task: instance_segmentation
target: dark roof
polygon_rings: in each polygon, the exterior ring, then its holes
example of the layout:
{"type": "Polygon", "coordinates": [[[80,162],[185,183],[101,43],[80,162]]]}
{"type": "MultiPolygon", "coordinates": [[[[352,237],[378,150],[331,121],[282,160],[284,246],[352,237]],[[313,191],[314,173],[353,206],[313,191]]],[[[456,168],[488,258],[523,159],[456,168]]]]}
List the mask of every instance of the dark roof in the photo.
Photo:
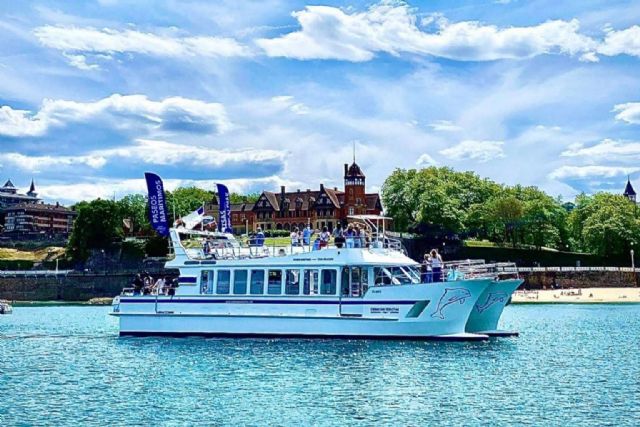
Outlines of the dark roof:
{"type": "Polygon", "coordinates": [[[362,171],[360,167],[354,162],[349,167],[346,174],[345,178],[348,177],[359,177],[364,178],[365,176],[362,171]]]}
{"type": "Polygon", "coordinates": [[[72,210],[71,209],[57,204],[31,203],[21,203],[5,208],[5,212],[17,210],[40,211],[45,211],[63,213],[77,214],[77,212],[72,210]]]}
{"type": "Polygon", "coordinates": [[[635,196],[636,194],[636,193],[631,184],[629,178],[628,180],[623,195],[626,196],[635,196]]]}
{"type": "Polygon", "coordinates": [[[369,194],[365,194],[365,200],[367,208],[367,209],[371,210],[380,209],[382,208],[380,197],[378,193],[373,193],[369,194]]]}
{"type": "Polygon", "coordinates": [[[234,204],[231,204],[230,208],[232,212],[241,212],[250,211],[254,208],[254,203],[238,203],[234,204]]]}
{"type": "Polygon", "coordinates": [[[27,193],[35,193],[35,184],[33,178],[30,185],[30,186],[29,192],[27,193]]]}
{"type": "Polygon", "coordinates": [[[3,188],[15,188],[14,184],[12,183],[10,179],[8,179],[4,185],[3,188]]]}

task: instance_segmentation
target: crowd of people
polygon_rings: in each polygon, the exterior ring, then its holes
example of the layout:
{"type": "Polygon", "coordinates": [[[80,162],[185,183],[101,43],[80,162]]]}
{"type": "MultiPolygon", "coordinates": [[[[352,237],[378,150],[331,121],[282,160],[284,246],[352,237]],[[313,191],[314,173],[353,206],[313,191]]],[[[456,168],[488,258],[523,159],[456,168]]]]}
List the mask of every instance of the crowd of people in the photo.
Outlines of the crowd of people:
{"type": "Polygon", "coordinates": [[[134,295],[167,295],[171,296],[175,295],[175,289],[179,286],[177,278],[170,278],[169,276],[161,277],[154,281],[154,278],[146,271],[142,273],[137,273],[132,282],[133,292],[134,295]]]}

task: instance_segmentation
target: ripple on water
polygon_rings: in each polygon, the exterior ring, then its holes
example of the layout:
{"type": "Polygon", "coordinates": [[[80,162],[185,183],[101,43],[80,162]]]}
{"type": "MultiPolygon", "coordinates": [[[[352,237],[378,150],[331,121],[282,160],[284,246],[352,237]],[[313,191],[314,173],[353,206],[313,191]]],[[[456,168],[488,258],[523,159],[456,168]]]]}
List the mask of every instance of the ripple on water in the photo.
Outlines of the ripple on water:
{"type": "Polygon", "coordinates": [[[640,331],[640,305],[618,306],[563,306],[508,306],[504,316],[505,328],[521,330],[521,338],[474,343],[314,340],[271,340],[118,338],[116,320],[107,316],[108,307],[66,307],[16,308],[13,315],[0,318],[0,424],[183,425],[187,424],[266,425],[338,425],[523,424],[640,425],[640,358],[638,354],[640,331]]]}

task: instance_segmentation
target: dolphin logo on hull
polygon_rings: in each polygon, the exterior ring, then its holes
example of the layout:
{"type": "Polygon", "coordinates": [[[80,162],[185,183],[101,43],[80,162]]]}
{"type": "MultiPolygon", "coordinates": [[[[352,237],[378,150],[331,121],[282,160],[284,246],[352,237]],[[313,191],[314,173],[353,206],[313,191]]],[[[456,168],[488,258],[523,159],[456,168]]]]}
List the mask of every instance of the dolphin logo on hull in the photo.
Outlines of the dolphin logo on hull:
{"type": "Polygon", "coordinates": [[[468,289],[462,288],[445,288],[445,291],[439,301],[436,309],[431,315],[432,318],[436,318],[445,319],[443,312],[444,308],[459,301],[461,305],[465,303],[467,298],[471,298],[471,294],[468,289]]]}
{"type": "Polygon", "coordinates": [[[481,313],[489,308],[493,305],[498,302],[502,303],[506,301],[508,297],[506,293],[502,292],[496,292],[494,293],[490,293],[487,297],[486,301],[481,305],[476,303],[475,307],[478,312],[481,313]]]}

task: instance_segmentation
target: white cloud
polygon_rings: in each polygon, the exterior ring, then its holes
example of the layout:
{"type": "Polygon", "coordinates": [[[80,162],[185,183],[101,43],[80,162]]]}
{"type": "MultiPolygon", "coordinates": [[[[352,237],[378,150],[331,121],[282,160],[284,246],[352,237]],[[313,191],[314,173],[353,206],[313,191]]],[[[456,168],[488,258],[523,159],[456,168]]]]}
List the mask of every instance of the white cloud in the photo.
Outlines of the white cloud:
{"type": "Polygon", "coordinates": [[[609,56],[614,56],[623,54],[633,56],[640,57],[640,26],[635,25],[626,29],[618,31],[609,30],[607,33],[605,38],[598,48],[598,53],[609,56]]]}
{"type": "Polygon", "coordinates": [[[133,121],[148,123],[157,128],[168,127],[188,129],[198,128],[202,129],[213,128],[219,133],[223,133],[231,128],[224,106],[218,103],[208,103],[203,101],[178,97],[166,98],[160,101],[153,101],[142,95],[124,95],[115,94],[95,102],[82,102],[45,99],[39,111],[35,113],[23,110],[15,110],[8,106],[0,106],[0,135],[20,137],[25,136],[42,136],[53,126],[62,126],[74,122],[87,122],[99,119],[111,119],[116,127],[125,127],[133,121]]]}
{"type": "Polygon", "coordinates": [[[591,166],[563,166],[557,169],[548,176],[553,179],[580,179],[592,177],[609,178],[617,177],[630,174],[639,171],[639,168],[616,166],[589,165],[591,166]]]}
{"type": "Polygon", "coordinates": [[[69,64],[79,69],[87,71],[90,70],[96,70],[100,68],[98,64],[87,64],[85,55],[69,54],[65,53],[64,55],[68,60],[69,64]]]}
{"type": "Polygon", "coordinates": [[[605,139],[599,143],[588,147],[581,143],[573,144],[568,147],[568,149],[561,153],[561,156],[568,157],[586,157],[590,159],[604,159],[602,158],[622,160],[626,158],[632,160],[638,160],[640,157],[640,142],[627,142],[609,139],[605,139]]]}
{"type": "Polygon", "coordinates": [[[615,105],[613,111],[619,113],[614,117],[618,120],[633,124],[640,124],[640,102],[628,102],[630,103],[619,104],[615,105]]]}
{"type": "Polygon", "coordinates": [[[144,163],[158,165],[169,165],[184,164],[209,167],[220,167],[229,163],[240,163],[251,164],[269,162],[283,163],[287,155],[286,151],[262,149],[220,150],[199,146],[189,146],[156,140],[138,139],[134,145],[130,146],[111,149],[94,151],[91,155],[109,159],[135,159],[144,163]]]}
{"type": "Polygon", "coordinates": [[[488,61],[500,59],[514,59],[527,58],[543,54],[558,53],[573,55],[581,55],[594,51],[598,42],[578,32],[580,23],[576,20],[566,21],[558,20],[545,22],[535,26],[502,28],[473,21],[451,23],[442,18],[435,20],[439,26],[436,32],[421,31],[416,24],[417,18],[408,5],[401,3],[388,3],[384,2],[373,6],[365,12],[349,13],[335,7],[321,6],[308,6],[303,10],[292,14],[299,22],[301,29],[276,38],[256,40],[256,44],[262,48],[268,56],[302,59],[337,59],[357,62],[371,60],[378,51],[394,55],[409,53],[431,55],[456,60],[488,61]]]}
{"type": "Polygon", "coordinates": [[[275,96],[270,99],[279,108],[286,108],[290,111],[295,114],[302,115],[309,114],[310,110],[306,105],[302,103],[296,102],[294,96],[285,95],[281,96],[275,96]]]}
{"type": "Polygon", "coordinates": [[[248,56],[252,54],[248,47],[231,38],[207,36],[181,37],[171,34],[157,34],[129,29],[119,30],[106,28],[100,29],[89,27],[84,28],[73,26],[56,26],[46,25],[34,29],[34,35],[44,46],[65,52],[70,60],[70,64],[82,68],[86,62],[78,59],[77,53],[94,54],[134,53],[162,57],[227,57],[248,56]]]}
{"type": "Polygon", "coordinates": [[[416,165],[423,167],[433,166],[437,164],[437,162],[428,154],[425,153],[421,155],[420,156],[416,162],[416,165]]]}
{"type": "MultiPolygon", "coordinates": [[[[146,184],[144,179],[94,179],[89,182],[42,184],[37,185],[39,196],[47,200],[56,200],[69,204],[83,200],[92,200],[97,198],[110,199],[114,197],[119,198],[132,193],[146,194],[146,184]]],[[[226,184],[230,191],[244,194],[265,190],[276,191],[282,184],[291,188],[300,187],[297,182],[284,179],[278,176],[272,176],[263,178],[251,179],[205,180],[195,180],[163,179],[165,190],[172,191],[179,187],[189,187],[193,186],[207,190],[215,189],[215,183],[226,184]]]]}
{"type": "Polygon", "coordinates": [[[440,154],[453,160],[476,160],[480,162],[486,162],[493,159],[505,157],[502,146],[505,144],[500,141],[487,141],[465,140],[454,146],[440,151],[440,154]]]}
{"type": "Polygon", "coordinates": [[[428,125],[431,128],[436,131],[443,132],[453,132],[462,130],[461,127],[448,120],[438,120],[428,125]]]}
{"type": "Polygon", "coordinates": [[[81,156],[29,156],[18,153],[6,153],[0,154],[0,165],[13,167],[34,173],[44,170],[55,170],[60,167],[86,165],[94,169],[103,169],[107,164],[140,163],[162,166],[182,165],[216,168],[233,163],[251,165],[266,163],[283,164],[288,154],[286,151],[259,149],[221,150],[199,146],[177,144],[164,141],[139,139],[133,145],[109,149],[95,150],[81,156]]]}
{"type": "Polygon", "coordinates": [[[0,156],[0,164],[4,167],[10,166],[37,174],[43,170],[55,170],[59,167],[66,167],[71,166],[86,165],[92,168],[97,169],[102,168],[107,162],[106,158],[98,155],[78,156],[28,156],[18,153],[2,153],[0,156]]]}

